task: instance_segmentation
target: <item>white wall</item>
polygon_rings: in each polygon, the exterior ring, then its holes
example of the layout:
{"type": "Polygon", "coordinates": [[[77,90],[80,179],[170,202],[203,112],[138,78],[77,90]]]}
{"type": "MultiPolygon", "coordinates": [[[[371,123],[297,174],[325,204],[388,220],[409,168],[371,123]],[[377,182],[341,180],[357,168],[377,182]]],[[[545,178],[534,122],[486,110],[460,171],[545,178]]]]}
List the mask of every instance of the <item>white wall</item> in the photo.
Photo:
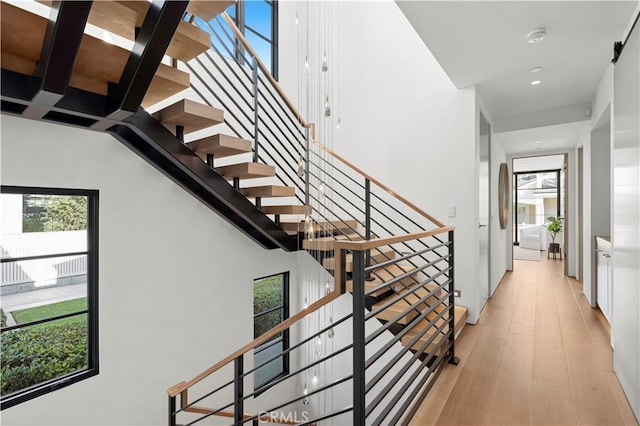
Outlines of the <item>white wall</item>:
{"type": "Polygon", "coordinates": [[[612,331],[614,351],[614,369],[637,418],[640,419],[640,316],[638,307],[640,306],[640,29],[636,26],[615,68],[614,92],[613,149],[613,231],[612,240],[613,256],[613,322],[612,331]]]}
{"type": "MultiPolygon", "coordinates": [[[[329,64],[334,73],[334,87],[339,96],[332,104],[331,127],[340,119],[340,129],[334,131],[333,147],[339,153],[446,224],[455,226],[456,268],[456,286],[463,291],[459,303],[470,308],[470,322],[476,322],[478,315],[476,306],[477,291],[475,278],[477,250],[476,236],[478,220],[475,164],[476,142],[476,92],[474,88],[457,90],[395,3],[391,0],[364,4],[360,2],[333,2],[333,42],[329,47],[338,60],[329,64]],[[457,218],[447,218],[447,206],[457,206],[457,218]]],[[[307,55],[306,34],[303,20],[304,2],[281,2],[280,9],[281,54],[280,58],[281,82],[294,100],[300,92],[298,73],[307,55]],[[299,28],[295,30],[296,12],[300,20],[299,28]]]]}
{"type": "Polygon", "coordinates": [[[167,387],[192,377],[253,339],[252,279],[291,269],[292,301],[297,300],[297,255],[263,249],[109,135],[2,116],[2,185],[14,185],[98,189],[100,193],[100,253],[99,264],[100,372],[97,376],[3,411],[2,424],[113,425],[166,424],[167,387]]]}

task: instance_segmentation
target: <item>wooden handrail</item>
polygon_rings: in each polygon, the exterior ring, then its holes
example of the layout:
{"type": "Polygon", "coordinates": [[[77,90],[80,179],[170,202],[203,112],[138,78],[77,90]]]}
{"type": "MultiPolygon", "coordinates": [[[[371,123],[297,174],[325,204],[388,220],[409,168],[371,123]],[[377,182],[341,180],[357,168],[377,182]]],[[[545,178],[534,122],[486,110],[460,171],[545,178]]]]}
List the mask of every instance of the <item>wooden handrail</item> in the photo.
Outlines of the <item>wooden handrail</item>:
{"type": "Polygon", "coordinates": [[[234,360],[240,356],[270,340],[303,318],[314,312],[339,297],[342,293],[340,288],[336,287],[333,291],[290,317],[259,337],[244,346],[188,381],[183,381],[167,389],[168,395],[174,397],[209,376],[234,360]]]}
{"type": "Polygon", "coordinates": [[[393,236],[384,238],[378,238],[367,240],[357,241],[341,240],[334,242],[334,250],[337,252],[342,249],[351,250],[367,250],[384,246],[428,237],[455,230],[455,228],[450,226],[447,226],[425,231],[397,236],[393,236]]]}
{"type": "Polygon", "coordinates": [[[310,128],[311,124],[306,122],[291,100],[288,97],[275,79],[254,50],[245,38],[241,31],[238,29],[233,20],[225,11],[221,15],[227,24],[231,29],[235,36],[256,61],[263,73],[294,115],[300,124],[304,127],[310,128]]]}
{"type": "Polygon", "coordinates": [[[446,227],[446,225],[427,213],[405,198],[400,195],[378,180],[365,172],[320,142],[313,140],[313,143],[326,152],[337,159],[357,173],[361,175],[378,186],[379,187],[386,192],[399,200],[416,212],[430,221],[439,227],[446,227]]]}

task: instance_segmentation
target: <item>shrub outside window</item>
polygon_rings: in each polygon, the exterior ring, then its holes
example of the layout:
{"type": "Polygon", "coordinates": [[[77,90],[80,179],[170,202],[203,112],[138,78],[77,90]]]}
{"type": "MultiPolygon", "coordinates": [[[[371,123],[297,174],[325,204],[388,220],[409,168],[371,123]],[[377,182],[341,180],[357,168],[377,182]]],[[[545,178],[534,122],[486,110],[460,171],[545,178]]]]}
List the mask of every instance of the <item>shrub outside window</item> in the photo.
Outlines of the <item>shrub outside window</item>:
{"type": "MultiPolygon", "coordinates": [[[[289,317],[289,272],[275,275],[254,280],[254,339],[259,337],[289,317]]],[[[289,373],[289,353],[282,354],[289,348],[289,331],[285,330],[254,350],[254,366],[265,364],[254,372],[254,389],[258,391],[267,386],[274,380],[289,373]]]]}
{"type": "Polygon", "coordinates": [[[0,405],[4,409],[98,374],[98,191],[1,186],[0,205],[2,220],[0,227],[0,242],[2,277],[0,288],[2,297],[0,305],[1,392],[0,405]]]}

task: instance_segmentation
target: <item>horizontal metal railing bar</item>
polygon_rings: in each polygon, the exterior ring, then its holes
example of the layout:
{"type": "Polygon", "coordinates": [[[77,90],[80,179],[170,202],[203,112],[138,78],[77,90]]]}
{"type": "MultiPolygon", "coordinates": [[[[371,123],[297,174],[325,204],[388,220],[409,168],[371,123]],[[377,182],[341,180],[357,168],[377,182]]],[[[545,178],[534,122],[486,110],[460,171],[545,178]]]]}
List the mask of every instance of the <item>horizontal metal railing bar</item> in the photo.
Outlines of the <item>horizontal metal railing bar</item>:
{"type": "MultiPolygon", "coordinates": [[[[421,388],[424,389],[421,395],[416,400],[414,396],[414,401],[419,402],[424,401],[427,394],[432,388],[437,381],[439,377],[446,368],[437,368],[443,365],[443,360],[449,361],[451,354],[447,350],[446,356],[442,356],[438,358],[434,364],[430,367],[429,376],[431,380],[428,384],[424,385],[424,383],[421,388]],[[430,372],[436,370],[432,373],[430,372]]],[[[407,426],[415,413],[421,404],[417,403],[412,405],[411,409],[409,411],[403,410],[406,415],[401,425],[407,426]]],[[[399,418],[396,419],[396,424],[398,424],[399,418]]]]}
{"type": "Polygon", "coordinates": [[[386,287],[392,286],[392,285],[401,281],[408,278],[412,278],[414,282],[420,284],[419,280],[412,276],[417,273],[422,271],[427,268],[433,266],[433,264],[442,262],[451,255],[448,255],[443,257],[439,258],[432,262],[422,265],[404,273],[400,275],[396,276],[392,279],[385,282],[376,287],[365,292],[365,295],[369,295],[376,292],[381,290],[386,287]]]}
{"type": "MultiPolygon", "coordinates": [[[[204,55],[226,80],[232,88],[233,87],[239,98],[243,100],[245,105],[244,107],[239,104],[236,99],[236,96],[230,94],[223,84],[221,84],[218,80],[204,63],[200,57],[194,58],[195,60],[217,86],[245,117],[249,121],[253,122],[253,119],[249,113],[244,110],[247,109],[253,112],[253,106],[248,99],[244,97],[235,84],[232,83],[226,73],[224,73],[216,61],[207,54],[204,55]]],[[[204,85],[208,87],[208,85],[200,75],[200,74],[194,71],[191,65],[187,64],[187,67],[192,70],[192,74],[198,74],[197,77],[202,83],[204,85]]]]}
{"type": "MultiPolygon", "coordinates": [[[[259,88],[258,90],[258,104],[260,107],[260,112],[268,117],[282,136],[283,139],[287,141],[289,146],[299,155],[302,153],[295,148],[298,148],[304,151],[304,147],[298,146],[291,142],[292,139],[297,142],[296,136],[287,125],[284,121],[280,120],[279,122],[269,113],[278,114],[278,113],[269,102],[259,88]],[[287,130],[288,134],[284,131],[287,130]]],[[[261,122],[267,122],[261,115],[261,122]]],[[[286,145],[280,141],[281,146],[285,146],[286,145]]]]}
{"type": "Polygon", "coordinates": [[[166,392],[171,396],[176,396],[184,390],[189,388],[231,362],[240,356],[268,341],[278,334],[312,313],[326,305],[341,296],[340,288],[335,288],[334,291],[321,298],[304,309],[291,316],[280,324],[258,338],[247,344],[210,367],[190,380],[181,382],[169,388],[166,392]]]}
{"type": "MultiPolygon", "coordinates": [[[[425,249],[418,251],[413,252],[402,256],[398,258],[395,258],[390,261],[388,261],[376,264],[370,266],[365,268],[365,272],[369,272],[375,269],[378,269],[390,265],[388,264],[396,263],[400,261],[410,259],[414,257],[419,256],[425,253],[429,252],[446,245],[449,245],[449,243],[444,243],[434,247],[429,247],[425,249]]],[[[449,256],[440,256],[439,259],[441,260],[449,256]]]]}
{"type": "MultiPolygon", "coordinates": [[[[262,122],[263,126],[259,126],[259,132],[264,138],[271,148],[277,152],[283,161],[294,173],[297,177],[297,169],[291,164],[297,164],[298,159],[287,149],[282,144],[273,132],[273,130],[264,122],[262,122]],[[271,139],[276,139],[282,147],[282,150],[277,149],[273,144],[271,139]],[[268,137],[263,131],[263,128],[265,128],[271,132],[273,138],[268,137]],[[287,161],[282,152],[280,151],[285,151],[288,155],[292,161],[287,161]]],[[[282,163],[276,163],[281,169],[282,167],[282,163]]],[[[264,143],[261,139],[259,145],[263,145],[264,143]]]]}
{"type": "MultiPolygon", "coordinates": [[[[245,49],[240,48],[238,45],[239,40],[231,35],[220,20],[220,16],[217,16],[213,19],[220,28],[222,32],[229,41],[230,45],[233,46],[234,52],[231,56],[239,65],[243,66],[247,66],[251,69],[253,69],[252,57],[250,53],[245,49]],[[242,63],[238,60],[241,59],[242,63]]],[[[206,23],[210,26],[210,21],[206,23]]],[[[225,23],[229,24],[225,19],[225,23]]],[[[229,29],[233,31],[231,27],[229,29]]]]}
{"type": "MultiPolygon", "coordinates": [[[[203,86],[212,94],[225,110],[227,112],[231,115],[244,130],[249,137],[253,139],[254,136],[244,123],[244,120],[240,120],[230,108],[229,108],[227,103],[210,87],[209,87],[194,69],[187,63],[187,67],[192,71],[191,75],[195,75],[200,81],[203,86]]],[[[211,102],[198,90],[196,88],[192,82],[190,87],[196,91],[207,105],[213,106],[211,102]]],[[[238,137],[246,137],[235,130],[233,130],[238,137]]],[[[225,125],[226,123],[230,128],[231,126],[229,122],[225,117],[225,125]]]]}
{"type": "MultiPolygon", "coordinates": [[[[391,231],[385,226],[374,216],[372,216],[371,219],[372,222],[390,235],[397,235],[397,233],[391,231]]],[[[426,248],[430,247],[421,239],[414,240],[426,248]]],[[[409,245],[409,241],[405,241],[401,243],[401,244],[411,250],[415,249],[409,245]]],[[[403,230],[404,232],[409,233],[406,229],[395,222],[391,221],[393,224],[403,230]]],[[[443,242],[440,239],[434,236],[429,237],[434,238],[439,242],[443,242]]],[[[380,211],[373,204],[372,207],[373,210],[380,211]]],[[[422,256],[421,257],[423,260],[428,261],[428,259],[422,256]]],[[[416,266],[413,262],[409,262],[415,267],[416,266]]],[[[384,215],[382,215],[389,220],[391,220],[384,215]]],[[[398,249],[395,251],[399,253],[398,249]]]]}
{"type": "Polygon", "coordinates": [[[372,183],[373,183],[381,189],[393,196],[406,205],[430,221],[437,226],[445,229],[445,224],[436,219],[388,187],[377,179],[366,173],[351,163],[343,157],[339,155],[329,148],[317,141],[313,141],[317,146],[325,151],[359,174],[368,179],[372,183]]]}
{"type": "MultiPolygon", "coordinates": [[[[349,219],[345,219],[341,216],[337,215],[334,210],[334,212],[332,212],[333,220],[343,221],[352,233],[357,235],[362,238],[364,236],[351,226],[346,220],[351,220],[349,219]]],[[[332,221],[323,214],[316,208],[312,206],[313,211],[322,219],[326,221],[332,221]]],[[[314,200],[323,207],[327,208],[325,204],[323,203],[316,197],[312,194],[310,194],[309,197],[314,200]]],[[[346,235],[343,230],[341,230],[342,234],[346,235]]],[[[360,223],[357,220],[355,221],[360,223]]]]}
{"type": "MultiPolygon", "coordinates": [[[[397,323],[398,319],[407,314],[403,313],[395,316],[392,320],[388,321],[382,326],[366,337],[365,342],[367,344],[374,340],[391,327],[397,323]]],[[[446,282],[438,287],[441,291],[443,287],[449,284],[449,282],[446,282]]],[[[410,312],[411,310],[415,310],[415,306],[405,310],[405,312],[410,312]]],[[[429,308],[428,313],[436,310],[429,308]]],[[[417,304],[421,304],[418,301],[417,304]]]]}
{"type": "MultiPolygon", "coordinates": [[[[308,151],[313,154],[325,163],[329,165],[332,168],[350,180],[355,184],[361,189],[362,189],[364,192],[365,188],[364,184],[359,183],[359,182],[331,162],[328,161],[316,152],[312,150],[308,151]]],[[[322,168],[322,166],[316,164],[311,160],[312,164],[315,164],[318,168],[322,168]]]]}
{"type": "MultiPolygon", "coordinates": [[[[335,386],[337,386],[353,378],[353,375],[348,375],[329,384],[309,392],[307,394],[297,397],[286,402],[278,406],[270,408],[264,411],[270,412],[274,412],[286,406],[294,403],[316,394],[322,392],[335,386]]],[[[252,418],[246,420],[252,420],[258,417],[257,415],[252,418]]]]}
{"type": "MultiPolygon", "coordinates": [[[[415,286],[410,287],[406,289],[407,291],[385,299],[385,303],[378,308],[372,311],[365,315],[365,320],[369,320],[382,312],[394,304],[401,300],[405,299],[407,295],[414,294],[418,290],[422,288],[431,282],[434,282],[437,277],[442,275],[445,271],[440,271],[434,277],[429,277],[415,286]]],[[[450,265],[446,270],[451,270],[450,265]]],[[[446,282],[438,286],[440,287],[446,283],[446,282]]]]}
{"type": "MultiPolygon", "coordinates": [[[[220,73],[235,91],[245,102],[249,107],[253,107],[245,96],[249,95],[250,98],[252,94],[251,88],[246,85],[230,63],[232,61],[227,58],[225,58],[215,46],[211,46],[218,58],[217,59],[212,56],[209,51],[195,58],[201,63],[201,57],[206,57],[210,62],[214,64],[220,73]],[[244,94],[237,85],[232,82],[230,78],[222,69],[219,65],[219,62],[223,62],[235,77],[238,83],[246,90],[244,94]]],[[[209,71],[206,67],[202,67],[209,71]]],[[[222,88],[225,88],[221,85],[222,88]]]]}
{"type": "MultiPolygon", "coordinates": [[[[426,343],[420,352],[423,352],[435,339],[438,335],[446,337],[446,333],[442,333],[444,326],[449,324],[451,317],[444,321],[439,327],[436,322],[441,319],[450,309],[444,309],[433,318],[428,321],[427,326],[419,333],[414,336],[408,344],[404,345],[402,349],[389,361],[386,364],[365,386],[365,392],[369,392],[382,378],[400,359],[405,353],[413,349],[414,345],[430,330],[435,327],[437,331],[427,339],[426,343]]],[[[428,316],[430,312],[424,312],[417,317],[401,331],[399,339],[393,339],[388,342],[366,361],[366,368],[370,367],[394,345],[399,342],[409,331],[428,316]]],[[[394,383],[396,380],[392,380],[394,383]]]]}
{"type": "MultiPolygon", "coordinates": [[[[339,191],[332,187],[332,193],[339,196],[350,204],[360,212],[364,215],[364,210],[357,206],[339,191]]],[[[333,181],[340,183],[346,190],[346,191],[355,196],[356,198],[364,203],[364,199],[355,193],[350,191],[347,187],[338,180],[333,181]]],[[[327,182],[316,175],[313,171],[309,170],[309,174],[327,187],[327,182]]]]}
{"type": "MultiPolygon", "coordinates": [[[[417,377],[424,371],[424,378],[428,378],[431,373],[429,368],[425,373],[423,368],[435,357],[434,353],[432,353],[427,356],[405,382],[403,386],[394,395],[391,401],[387,404],[373,424],[383,424],[382,422],[396,405],[399,400],[405,395],[407,391],[414,383],[417,377]]],[[[421,380],[420,384],[414,387],[414,390],[422,388],[424,381],[421,380]]],[[[436,361],[436,365],[439,365],[438,360],[441,362],[444,357],[439,357],[436,361]]],[[[443,342],[448,340],[444,339],[439,343],[438,348],[442,345],[443,342]]],[[[412,398],[406,398],[411,402],[412,398]]],[[[388,424],[395,424],[394,421],[388,424]]]]}
{"type": "Polygon", "coordinates": [[[89,310],[81,310],[83,311],[78,311],[70,313],[59,315],[52,317],[33,321],[29,322],[5,327],[0,329],[0,333],[8,332],[17,329],[25,328],[45,323],[67,318],[75,316],[83,315],[84,314],[88,314],[89,310]]]}
{"type": "Polygon", "coordinates": [[[302,142],[305,137],[304,133],[300,129],[301,125],[291,118],[287,111],[269,89],[269,83],[264,81],[261,75],[258,75],[258,81],[263,84],[258,85],[258,93],[260,96],[266,103],[289,132],[293,138],[295,140],[299,142],[301,148],[306,148],[302,142]],[[269,98],[273,99],[275,106],[271,102],[269,98]],[[278,114],[278,110],[282,112],[282,114],[278,114]],[[269,96],[264,95],[269,93],[269,96]],[[289,124],[286,124],[288,120],[289,124]],[[299,133],[296,135],[296,131],[299,133]]]}
{"type": "MultiPolygon", "coordinates": [[[[426,374],[422,377],[402,406],[396,413],[390,424],[397,424],[398,421],[406,411],[407,407],[414,401],[417,394],[432,374],[431,371],[437,368],[451,357],[447,348],[446,352],[446,356],[437,357],[435,362],[428,370],[426,374]]],[[[421,364],[421,368],[417,369],[411,377],[394,397],[388,406],[383,418],[387,417],[392,407],[398,402],[401,397],[405,395],[411,384],[413,384],[419,373],[435,356],[431,353],[430,356],[424,359],[421,364]]],[[[440,345],[446,341],[444,338],[440,345]]]]}
{"type": "MultiPolygon", "coordinates": [[[[200,98],[203,102],[210,106],[212,106],[211,102],[208,101],[208,100],[196,86],[192,83],[191,83],[190,87],[200,98]]],[[[237,137],[241,138],[245,135],[241,133],[228,121],[230,120],[225,119],[225,124],[237,137]]],[[[206,85],[205,87],[209,90],[210,90],[206,85]]],[[[236,121],[240,121],[237,118],[236,119],[236,121]]],[[[235,118],[233,114],[231,115],[235,118]]]]}
{"type": "Polygon", "coordinates": [[[317,424],[318,422],[344,414],[353,411],[353,406],[349,406],[342,409],[326,414],[324,414],[318,417],[311,419],[299,424],[300,426],[317,424]]]}
{"type": "Polygon", "coordinates": [[[414,240],[440,234],[454,230],[456,228],[449,226],[447,226],[431,230],[398,236],[394,236],[383,238],[378,238],[362,241],[342,241],[338,243],[341,249],[356,250],[364,250],[376,248],[386,245],[394,244],[402,242],[414,240]]]}
{"type": "MultiPolygon", "coordinates": [[[[276,104],[285,115],[289,121],[296,129],[299,133],[299,135],[304,141],[305,137],[305,133],[298,128],[302,125],[298,122],[292,117],[291,112],[284,108],[267,84],[265,84],[265,77],[261,74],[259,74],[258,77],[263,83],[266,91],[276,103],[276,104]]],[[[301,141],[301,144],[304,148],[304,145],[301,141]]],[[[268,78],[266,82],[268,83],[268,78]]]]}
{"type": "MultiPolygon", "coordinates": [[[[228,45],[221,39],[217,31],[211,26],[210,22],[206,22],[207,26],[211,29],[212,34],[216,37],[224,49],[229,55],[228,57],[238,64],[240,69],[245,76],[250,82],[251,78],[245,67],[246,66],[251,69],[251,62],[247,60],[243,55],[242,58],[246,64],[238,62],[238,51],[234,46],[230,49],[228,45]]],[[[251,93],[251,89],[243,83],[231,66],[227,63],[227,67],[233,72],[236,77],[249,93],[251,93]]],[[[224,57],[219,51],[215,43],[211,43],[211,47],[221,56],[219,57],[224,57]]],[[[216,21],[220,27],[227,38],[230,39],[228,34],[222,25],[217,20],[216,21]]],[[[234,45],[233,40],[231,43],[232,47],[234,45]]]]}
{"type": "Polygon", "coordinates": [[[180,409],[175,411],[176,415],[177,414],[188,409],[186,408],[192,407],[199,402],[203,400],[225,388],[234,383],[234,382],[233,378],[232,380],[220,386],[212,391],[210,391],[189,403],[184,405],[180,409]]]}
{"type": "MultiPolygon", "coordinates": [[[[424,354],[426,349],[432,344],[438,334],[434,334],[424,342],[420,347],[405,363],[391,379],[386,381],[386,384],[382,390],[376,394],[376,396],[366,408],[369,413],[375,409],[379,404],[388,394],[391,390],[401,379],[420,356],[424,354]]],[[[366,384],[366,390],[367,393],[388,373],[391,368],[395,367],[400,358],[410,351],[414,344],[426,333],[426,328],[420,335],[415,337],[411,342],[404,346],[400,352],[401,356],[387,363],[384,368],[376,375],[375,382],[373,380],[366,384]]],[[[434,355],[442,345],[444,341],[448,340],[446,334],[441,335],[441,341],[437,343],[429,355],[434,355]]],[[[438,333],[447,325],[446,321],[442,326],[438,327],[438,333]]]]}
{"type": "Polygon", "coordinates": [[[212,410],[210,413],[206,413],[205,415],[196,419],[191,422],[186,424],[185,426],[191,426],[199,422],[217,414],[233,406],[234,406],[234,402],[231,402],[231,403],[223,407],[216,409],[212,410]]]}
{"type": "Polygon", "coordinates": [[[276,355],[263,362],[263,363],[255,367],[251,370],[243,374],[243,377],[247,376],[254,372],[258,369],[271,362],[285,355],[290,353],[296,349],[311,341],[320,335],[326,332],[332,328],[346,321],[354,315],[352,313],[347,315],[341,319],[299,342],[296,345],[292,346],[276,355]]]}
{"type": "MultiPolygon", "coordinates": [[[[373,191],[371,191],[371,195],[396,212],[414,225],[419,228],[423,228],[423,226],[419,225],[416,221],[412,219],[408,216],[401,210],[395,209],[389,202],[385,200],[373,191]]],[[[443,242],[443,241],[436,237],[433,237],[439,242],[443,242]]],[[[399,227],[405,231],[403,232],[409,232],[406,230],[398,224],[399,227]]],[[[376,210],[378,210],[382,215],[382,212],[376,208],[376,210]]],[[[388,196],[389,194],[385,192],[388,196]]]]}
{"type": "Polygon", "coordinates": [[[44,255],[40,255],[17,257],[7,257],[0,259],[0,263],[7,263],[25,261],[46,259],[53,258],[66,257],[87,255],[89,251],[82,251],[78,252],[73,252],[50,254],[44,255]]]}
{"type": "MultiPolygon", "coordinates": [[[[293,425],[298,424],[297,422],[284,419],[280,418],[275,418],[268,417],[266,421],[263,419],[265,423],[283,424],[288,425],[293,425]]],[[[186,412],[202,414],[207,414],[213,410],[206,407],[192,407],[186,412]]],[[[223,411],[216,413],[215,417],[228,417],[232,418],[236,415],[231,411],[223,411]]],[[[247,419],[255,416],[254,414],[244,413],[243,415],[243,419],[247,419]]]]}
{"type": "Polygon", "coordinates": [[[272,388],[281,383],[287,380],[297,376],[298,374],[329,360],[340,354],[349,350],[353,348],[353,343],[344,347],[321,359],[319,359],[293,372],[283,376],[265,386],[261,387],[259,390],[247,395],[245,395],[243,399],[246,400],[256,396],[261,393],[272,388]]]}
{"type": "Polygon", "coordinates": [[[292,102],[289,99],[277,81],[271,75],[268,69],[262,62],[259,57],[236,26],[233,21],[226,12],[222,12],[222,17],[240,42],[244,47],[256,60],[257,64],[272,85],[299,122],[302,125],[306,127],[311,126],[304,119],[292,102]]]}

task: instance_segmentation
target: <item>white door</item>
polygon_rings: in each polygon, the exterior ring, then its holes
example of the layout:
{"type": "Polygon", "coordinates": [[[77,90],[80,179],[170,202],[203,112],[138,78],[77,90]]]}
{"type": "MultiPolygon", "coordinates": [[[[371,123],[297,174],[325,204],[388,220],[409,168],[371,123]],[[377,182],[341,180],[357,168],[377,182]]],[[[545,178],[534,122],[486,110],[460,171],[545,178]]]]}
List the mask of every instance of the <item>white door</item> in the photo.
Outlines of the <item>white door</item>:
{"type": "Polygon", "coordinates": [[[479,215],[478,232],[479,264],[478,278],[480,310],[487,301],[490,293],[489,284],[489,277],[490,269],[489,265],[490,259],[489,232],[490,228],[490,134],[490,125],[483,115],[480,114],[479,154],[478,159],[478,188],[479,194],[478,211],[479,215]]]}

